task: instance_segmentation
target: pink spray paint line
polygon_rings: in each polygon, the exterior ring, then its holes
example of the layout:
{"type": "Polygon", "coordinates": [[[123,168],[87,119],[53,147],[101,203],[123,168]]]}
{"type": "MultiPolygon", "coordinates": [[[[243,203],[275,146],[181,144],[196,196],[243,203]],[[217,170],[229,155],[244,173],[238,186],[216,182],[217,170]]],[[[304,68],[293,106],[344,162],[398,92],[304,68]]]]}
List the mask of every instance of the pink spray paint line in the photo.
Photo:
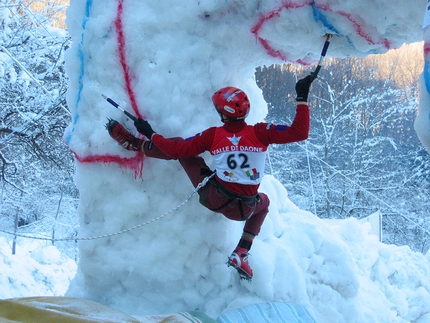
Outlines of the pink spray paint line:
{"type": "Polygon", "coordinates": [[[106,163],[104,164],[114,163],[119,164],[123,168],[132,170],[135,178],[142,178],[144,154],[140,153],[133,157],[129,158],[121,157],[117,155],[98,155],[81,157],[74,153],[75,159],[77,161],[84,164],[95,163],[106,163]]]}
{"type": "MultiPolygon", "coordinates": [[[[117,32],[117,38],[119,62],[122,68],[124,78],[125,88],[129,101],[136,116],[141,118],[136,99],[135,94],[132,88],[132,79],[129,68],[126,62],[126,43],[124,33],[122,20],[123,10],[123,0],[118,1],[117,13],[115,21],[115,25],[117,32]]],[[[87,156],[83,157],[78,155],[72,151],[75,157],[75,160],[81,163],[114,163],[123,168],[132,170],[136,178],[142,176],[144,162],[144,154],[138,153],[133,157],[129,158],[125,158],[118,155],[101,155],[87,156]]]]}
{"type": "Polygon", "coordinates": [[[321,6],[320,9],[327,12],[331,12],[339,15],[349,20],[353,26],[354,30],[358,36],[359,36],[364,39],[370,44],[375,45],[380,44],[378,45],[383,45],[387,50],[391,49],[391,45],[389,41],[385,38],[383,38],[379,40],[374,40],[370,35],[365,32],[363,26],[358,23],[351,14],[347,13],[343,11],[334,11],[328,6],[321,6]]]}
{"type": "Polygon", "coordinates": [[[425,60],[429,60],[430,50],[430,41],[426,41],[425,39],[424,44],[424,56],[425,60]]]}
{"type": "Polygon", "coordinates": [[[310,65],[302,60],[296,60],[296,61],[289,59],[287,54],[284,53],[280,50],[273,48],[267,40],[259,36],[259,33],[264,24],[271,20],[280,16],[280,12],[285,9],[296,9],[304,7],[310,5],[311,1],[303,4],[285,3],[281,6],[273,10],[266,14],[261,15],[256,25],[251,28],[251,32],[255,35],[257,39],[260,43],[265,49],[268,54],[272,57],[281,59],[283,61],[295,62],[305,66],[310,65]]]}
{"type": "MultiPolygon", "coordinates": [[[[118,1],[117,13],[115,21],[115,25],[117,32],[117,40],[118,46],[119,62],[122,67],[125,85],[125,89],[134,112],[137,117],[142,117],[139,111],[136,99],[135,94],[132,88],[132,76],[126,62],[126,43],[124,33],[122,20],[123,10],[123,0],[118,1]]],[[[271,57],[278,58],[284,61],[291,61],[285,53],[272,47],[268,41],[259,36],[259,33],[264,24],[273,19],[280,16],[281,10],[291,10],[300,8],[311,5],[312,1],[303,4],[286,3],[264,15],[261,15],[257,23],[250,31],[255,35],[260,43],[271,57]]],[[[76,160],[82,163],[93,163],[97,162],[108,163],[116,163],[123,167],[128,168],[134,171],[135,176],[142,176],[144,154],[139,154],[132,158],[124,158],[119,156],[109,155],[104,155],[84,157],[80,157],[75,154],[76,160]]],[[[355,21],[352,16],[344,12],[334,12],[340,15],[348,19],[353,24],[355,32],[361,37],[371,44],[383,44],[387,49],[391,48],[389,42],[385,39],[381,42],[376,42],[367,34],[363,30],[362,26],[355,21]]],[[[310,64],[302,60],[297,60],[295,62],[305,66],[310,64]]],[[[333,12],[328,6],[319,9],[329,12],[333,12]]]]}
{"type": "Polygon", "coordinates": [[[142,117],[140,114],[136,100],[135,94],[132,88],[132,78],[130,70],[126,62],[126,44],[123,27],[123,21],[122,17],[123,13],[123,0],[119,0],[118,3],[117,14],[115,24],[117,31],[117,38],[119,58],[120,64],[122,68],[123,72],[124,79],[126,92],[127,94],[133,110],[135,114],[138,118],[142,117]]]}
{"type": "MultiPolygon", "coordinates": [[[[264,47],[267,53],[272,57],[281,59],[283,61],[295,62],[305,66],[311,65],[307,62],[299,59],[295,61],[288,58],[288,55],[279,49],[276,49],[271,46],[269,41],[261,37],[259,34],[264,24],[273,19],[280,17],[280,12],[283,10],[292,10],[301,8],[312,5],[313,1],[307,1],[309,2],[298,4],[285,2],[280,6],[267,13],[268,14],[261,15],[257,23],[251,28],[251,32],[255,35],[260,44],[264,47]]],[[[388,40],[384,38],[378,41],[373,40],[369,34],[365,33],[363,27],[354,19],[352,15],[342,11],[333,11],[328,5],[317,8],[323,11],[334,13],[348,19],[351,23],[357,35],[363,38],[369,43],[373,45],[378,44],[382,44],[387,50],[391,48],[391,46],[388,40]]]]}

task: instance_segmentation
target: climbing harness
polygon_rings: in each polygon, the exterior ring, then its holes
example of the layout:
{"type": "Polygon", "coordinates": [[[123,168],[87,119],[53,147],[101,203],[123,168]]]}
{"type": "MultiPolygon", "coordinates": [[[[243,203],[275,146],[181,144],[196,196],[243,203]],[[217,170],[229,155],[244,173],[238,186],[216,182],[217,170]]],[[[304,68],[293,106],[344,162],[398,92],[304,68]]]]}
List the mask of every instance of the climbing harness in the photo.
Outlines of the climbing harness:
{"type": "MultiPolygon", "coordinates": [[[[154,222],[159,220],[171,213],[177,210],[183,206],[190,201],[193,196],[203,187],[207,184],[210,179],[216,174],[212,172],[212,174],[204,178],[201,183],[198,184],[193,192],[189,195],[187,199],[177,206],[161,215],[143,223],[139,224],[117,232],[113,233],[107,234],[91,237],[61,238],[57,239],[40,237],[36,237],[3,230],[0,230],[0,232],[18,237],[19,237],[37,240],[52,241],[86,241],[109,237],[122,234],[147,225],[154,222]]],[[[323,47],[318,65],[313,73],[311,72],[312,81],[317,78],[319,72],[323,64],[324,59],[331,40],[332,36],[331,34],[326,34],[326,40],[323,47]]],[[[138,118],[125,110],[118,104],[113,100],[102,94],[103,98],[116,108],[120,110],[127,116],[135,122],[138,118]]]]}
{"type": "Polygon", "coordinates": [[[37,240],[52,241],[52,242],[57,241],[86,241],[109,237],[122,234],[133,230],[147,225],[161,219],[171,213],[177,210],[183,206],[190,201],[193,196],[203,187],[207,184],[210,179],[216,174],[214,173],[209,176],[205,177],[202,182],[197,185],[193,192],[189,195],[187,199],[177,206],[161,215],[150,220],[117,232],[98,236],[90,237],[63,238],[55,239],[51,238],[37,237],[5,231],[6,230],[0,230],[0,232],[19,237],[37,240]]]}

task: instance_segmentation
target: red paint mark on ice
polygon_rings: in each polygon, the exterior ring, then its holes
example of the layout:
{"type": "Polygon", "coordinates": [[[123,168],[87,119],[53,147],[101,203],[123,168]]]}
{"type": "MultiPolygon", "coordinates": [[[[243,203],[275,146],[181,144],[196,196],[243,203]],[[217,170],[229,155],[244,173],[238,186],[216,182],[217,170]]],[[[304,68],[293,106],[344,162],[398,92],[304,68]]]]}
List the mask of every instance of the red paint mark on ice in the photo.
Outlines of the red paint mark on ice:
{"type": "MultiPolygon", "coordinates": [[[[125,85],[125,89],[135,115],[138,117],[142,117],[139,111],[135,95],[132,86],[132,77],[126,61],[126,42],[123,27],[123,0],[118,0],[117,15],[114,23],[117,31],[117,37],[119,61],[123,71],[125,85]]],[[[111,163],[118,164],[120,167],[132,170],[135,177],[142,177],[144,154],[138,153],[133,157],[129,158],[122,157],[118,155],[98,155],[80,156],[72,151],[76,160],[80,163],[111,163]]],[[[112,144],[116,144],[113,141],[112,144]]]]}
{"type": "MultiPolygon", "coordinates": [[[[264,48],[270,57],[278,58],[284,61],[288,61],[293,62],[286,53],[279,49],[275,49],[270,43],[269,41],[261,37],[260,34],[262,28],[265,24],[273,19],[281,17],[280,16],[281,11],[286,10],[293,10],[313,5],[317,10],[334,13],[343,17],[350,21],[355,32],[359,36],[364,39],[370,44],[375,45],[379,44],[384,46],[388,50],[392,47],[389,41],[385,38],[378,40],[374,40],[369,33],[365,33],[365,27],[358,23],[356,19],[350,14],[343,11],[334,11],[327,5],[318,6],[311,0],[303,3],[296,3],[284,1],[282,5],[265,14],[260,15],[259,19],[255,25],[251,28],[251,32],[254,34],[258,41],[264,48]]],[[[304,65],[309,65],[309,63],[301,60],[297,60],[294,62],[304,65]]]]}
{"type": "Polygon", "coordinates": [[[140,153],[135,155],[134,157],[128,158],[123,157],[116,155],[95,155],[82,157],[73,152],[75,159],[79,162],[84,164],[87,163],[114,163],[118,164],[122,167],[133,171],[135,177],[142,177],[144,155],[140,153]]]}
{"type": "Polygon", "coordinates": [[[370,44],[375,45],[379,44],[384,46],[387,50],[391,49],[391,45],[389,41],[385,38],[383,38],[379,40],[375,40],[371,37],[372,36],[364,31],[365,30],[364,26],[357,21],[352,15],[346,12],[342,11],[334,11],[327,5],[324,6],[320,6],[319,9],[323,11],[330,12],[337,14],[345,18],[350,21],[353,27],[356,34],[365,40],[370,44]]]}
{"type": "Polygon", "coordinates": [[[430,53],[430,42],[425,41],[424,44],[424,49],[423,47],[424,52],[424,56],[427,57],[430,53]]]}
{"type": "MultiPolygon", "coordinates": [[[[294,3],[285,3],[266,14],[260,15],[258,22],[251,28],[251,32],[255,35],[257,39],[271,57],[278,58],[284,61],[288,61],[293,62],[293,60],[289,59],[287,54],[282,52],[281,50],[274,49],[266,39],[262,38],[259,34],[264,24],[271,20],[275,18],[280,17],[280,12],[283,10],[298,9],[310,5],[311,1],[306,2],[298,4],[294,3]]],[[[296,62],[303,65],[308,65],[310,64],[298,59],[296,62]]]]}
{"type": "Polygon", "coordinates": [[[134,91],[133,91],[131,83],[132,83],[132,78],[130,74],[130,70],[126,62],[126,43],[124,34],[122,17],[123,13],[123,0],[118,1],[117,13],[116,17],[115,24],[117,31],[117,38],[119,58],[121,67],[123,71],[126,90],[130,102],[134,112],[137,117],[141,117],[136,100],[134,91]]]}

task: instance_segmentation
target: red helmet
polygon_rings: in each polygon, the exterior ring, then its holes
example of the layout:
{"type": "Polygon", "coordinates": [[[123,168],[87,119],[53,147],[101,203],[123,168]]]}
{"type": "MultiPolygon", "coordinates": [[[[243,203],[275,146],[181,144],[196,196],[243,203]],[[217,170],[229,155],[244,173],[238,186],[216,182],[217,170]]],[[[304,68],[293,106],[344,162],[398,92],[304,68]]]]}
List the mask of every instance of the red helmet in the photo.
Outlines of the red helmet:
{"type": "Polygon", "coordinates": [[[250,102],[245,92],[235,87],[228,86],[220,89],[212,95],[212,100],[215,107],[219,114],[227,116],[227,120],[233,121],[242,120],[246,118],[250,110],[250,102]]]}

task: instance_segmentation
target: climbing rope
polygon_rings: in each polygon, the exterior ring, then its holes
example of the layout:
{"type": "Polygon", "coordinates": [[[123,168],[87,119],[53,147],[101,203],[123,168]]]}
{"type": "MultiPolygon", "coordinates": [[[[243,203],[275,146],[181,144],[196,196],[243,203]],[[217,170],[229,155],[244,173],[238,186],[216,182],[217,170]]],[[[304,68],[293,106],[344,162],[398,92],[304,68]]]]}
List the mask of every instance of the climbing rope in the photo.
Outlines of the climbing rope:
{"type": "Polygon", "coordinates": [[[53,239],[54,238],[37,237],[16,233],[3,230],[0,230],[1,232],[18,237],[26,238],[36,240],[40,240],[56,242],[63,241],[86,241],[93,240],[110,237],[118,235],[123,234],[136,229],[150,224],[161,219],[171,213],[177,210],[183,206],[190,201],[193,196],[203,187],[207,184],[210,179],[216,174],[214,173],[209,176],[205,177],[201,183],[199,183],[192,193],[182,203],[161,215],[145,222],[122,230],[117,232],[97,236],[89,237],[63,238],[59,238],[53,239]]]}
{"type": "Polygon", "coordinates": [[[424,232],[430,235],[430,231],[426,228],[417,222],[413,219],[406,215],[401,213],[397,210],[391,205],[381,198],[380,198],[375,194],[370,191],[355,180],[350,178],[341,171],[337,169],[317,156],[314,152],[308,149],[308,145],[305,145],[298,143],[298,145],[301,149],[305,150],[307,154],[319,161],[321,163],[325,165],[333,171],[333,175],[332,173],[331,176],[338,175],[342,177],[346,181],[356,186],[363,192],[371,196],[382,205],[383,205],[394,213],[399,215],[406,220],[413,224],[414,226],[420,228],[424,232]]]}
{"type": "MultiPolygon", "coordinates": [[[[316,215],[317,213],[316,202],[314,188],[313,179],[311,169],[310,159],[308,145],[308,140],[305,141],[306,148],[305,148],[307,159],[308,170],[310,183],[312,197],[313,203],[314,214],[316,215]]],[[[294,71],[296,82],[298,81],[297,68],[295,65],[294,71]]],[[[319,73],[317,71],[310,74],[313,75],[313,73],[316,75],[319,73]]],[[[320,66],[319,64],[318,68],[320,66]]]]}

